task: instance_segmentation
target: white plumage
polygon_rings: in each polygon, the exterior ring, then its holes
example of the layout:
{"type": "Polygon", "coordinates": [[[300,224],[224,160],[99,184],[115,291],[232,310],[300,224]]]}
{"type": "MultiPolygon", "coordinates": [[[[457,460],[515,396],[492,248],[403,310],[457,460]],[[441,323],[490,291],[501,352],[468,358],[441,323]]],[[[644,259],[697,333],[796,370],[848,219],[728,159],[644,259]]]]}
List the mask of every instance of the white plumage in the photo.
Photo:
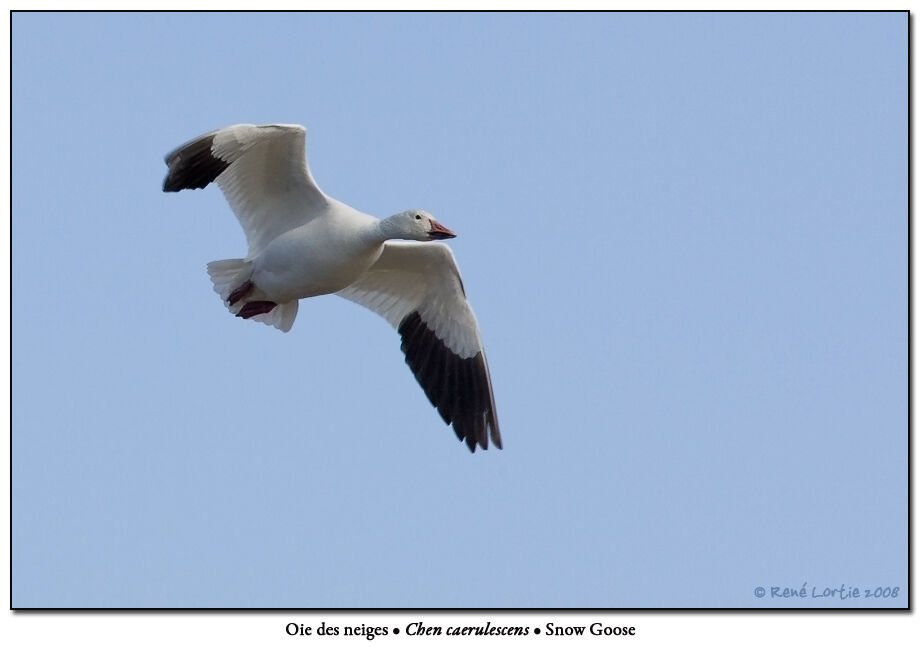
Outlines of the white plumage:
{"type": "Polygon", "coordinates": [[[471,450],[488,447],[488,440],[502,448],[490,376],[476,319],[467,301],[455,258],[447,245],[431,241],[456,236],[423,210],[409,210],[382,220],[361,212],[324,194],[313,180],[306,161],[306,131],[301,125],[259,125],[240,124],[208,133],[186,143],[165,157],[170,170],[162,186],[165,192],[202,188],[216,180],[243,228],[249,247],[246,257],[210,262],[207,267],[216,291],[231,311],[239,317],[258,320],[287,332],[294,325],[299,299],[333,292],[370,309],[387,319],[400,333],[407,363],[433,404],[471,450]]]}

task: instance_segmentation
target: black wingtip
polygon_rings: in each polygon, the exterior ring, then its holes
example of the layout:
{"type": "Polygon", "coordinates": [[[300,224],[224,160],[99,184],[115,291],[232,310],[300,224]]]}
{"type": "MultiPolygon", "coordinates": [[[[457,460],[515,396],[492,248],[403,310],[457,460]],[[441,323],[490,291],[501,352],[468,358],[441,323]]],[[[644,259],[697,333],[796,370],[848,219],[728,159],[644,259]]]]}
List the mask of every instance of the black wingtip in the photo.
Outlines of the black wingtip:
{"type": "Polygon", "coordinates": [[[186,144],[167,156],[166,161],[169,167],[169,171],[163,183],[163,192],[176,192],[186,189],[202,189],[212,182],[228,167],[230,163],[214,155],[212,151],[214,136],[213,134],[198,139],[186,144]]]}
{"type": "Polygon", "coordinates": [[[412,312],[403,319],[398,328],[406,361],[426,395],[446,423],[451,425],[456,436],[473,453],[479,448],[487,450],[491,439],[495,448],[502,449],[488,369],[482,350],[470,358],[462,358],[453,352],[427,325],[418,312],[412,312]]]}
{"type": "Polygon", "coordinates": [[[503,446],[497,425],[491,429],[490,433],[493,444],[497,449],[502,450],[503,446]]]}

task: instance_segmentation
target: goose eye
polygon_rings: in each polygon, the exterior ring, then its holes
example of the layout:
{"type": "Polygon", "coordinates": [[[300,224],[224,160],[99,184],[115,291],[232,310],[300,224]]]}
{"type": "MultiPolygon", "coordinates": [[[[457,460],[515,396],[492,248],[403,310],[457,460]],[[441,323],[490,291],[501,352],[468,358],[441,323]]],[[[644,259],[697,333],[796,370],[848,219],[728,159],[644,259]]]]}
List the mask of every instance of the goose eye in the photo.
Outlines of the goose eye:
{"type": "Polygon", "coordinates": [[[421,220],[421,218],[422,218],[420,214],[416,214],[415,217],[416,220],[421,220]]]}

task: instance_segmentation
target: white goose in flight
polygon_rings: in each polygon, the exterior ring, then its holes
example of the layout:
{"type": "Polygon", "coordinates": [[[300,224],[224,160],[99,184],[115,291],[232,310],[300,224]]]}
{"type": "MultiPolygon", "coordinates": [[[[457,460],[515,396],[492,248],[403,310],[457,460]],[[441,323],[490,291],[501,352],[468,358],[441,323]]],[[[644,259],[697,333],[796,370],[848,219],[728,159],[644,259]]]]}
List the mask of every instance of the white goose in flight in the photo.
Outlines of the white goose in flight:
{"type": "Polygon", "coordinates": [[[249,248],[246,258],[214,261],[206,265],[216,291],[235,316],[262,321],[287,333],[293,325],[301,298],[334,293],[377,312],[399,331],[406,361],[431,403],[469,449],[488,448],[489,439],[498,449],[502,446],[490,376],[480,333],[450,247],[440,243],[412,243],[452,238],[456,235],[423,210],[409,210],[381,220],[363,213],[322,193],[306,165],[306,132],[303,126],[279,124],[259,125],[239,124],[208,133],[183,144],[165,157],[169,169],[162,188],[166,192],[203,188],[216,180],[244,230],[249,248]]]}

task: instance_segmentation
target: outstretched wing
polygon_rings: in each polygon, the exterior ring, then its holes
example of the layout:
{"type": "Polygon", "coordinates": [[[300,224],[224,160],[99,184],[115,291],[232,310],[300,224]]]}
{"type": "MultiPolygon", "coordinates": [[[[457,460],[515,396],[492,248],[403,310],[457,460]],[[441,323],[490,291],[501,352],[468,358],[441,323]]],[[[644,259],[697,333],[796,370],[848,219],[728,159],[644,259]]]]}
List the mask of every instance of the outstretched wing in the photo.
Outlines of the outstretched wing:
{"type": "Polygon", "coordinates": [[[216,180],[246,233],[250,257],[254,256],[279,235],[306,222],[326,206],[329,200],[317,186],[309,171],[306,159],[306,132],[303,126],[278,124],[262,125],[239,124],[208,133],[182,145],[165,157],[169,170],[162,187],[165,192],[202,188],[216,180]]]}
{"type": "Polygon", "coordinates": [[[490,439],[497,448],[502,446],[489,370],[475,316],[466,298],[459,272],[451,250],[444,244],[397,242],[387,242],[379,259],[359,280],[337,294],[377,312],[398,329],[407,363],[427,396],[447,424],[452,424],[456,434],[473,451],[479,446],[486,450],[490,439]]]}

